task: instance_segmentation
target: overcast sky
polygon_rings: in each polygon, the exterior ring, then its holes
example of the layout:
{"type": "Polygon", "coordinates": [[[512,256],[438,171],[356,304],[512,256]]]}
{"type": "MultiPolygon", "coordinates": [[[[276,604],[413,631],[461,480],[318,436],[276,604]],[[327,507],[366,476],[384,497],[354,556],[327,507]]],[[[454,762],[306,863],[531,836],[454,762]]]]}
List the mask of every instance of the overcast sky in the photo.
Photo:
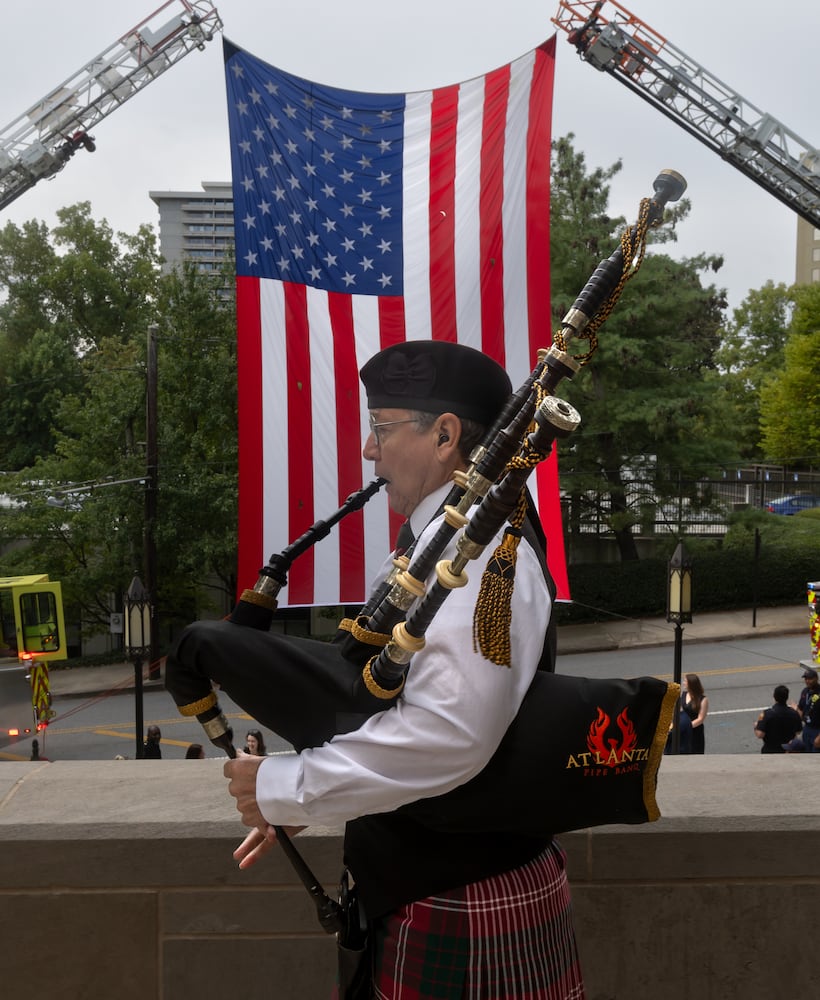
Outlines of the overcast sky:
{"type": "MultiPolygon", "coordinates": [[[[216,0],[226,37],[264,60],[318,82],[361,90],[400,91],[426,89],[474,77],[517,57],[551,36],[558,0],[390,0],[216,0]]],[[[585,154],[590,168],[622,160],[624,168],[612,184],[610,210],[632,222],[659,169],[672,168],[686,176],[693,212],[679,230],[678,243],[665,249],[674,256],[721,253],[726,263],[713,282],[728,289],[731,308],[768,280],[791,283],[795,272],[796,214],[614,79],[582,62],[559,30],[553,120],[553,137],[575,133],[575,148],[585,154]]],[[[106,218],[114,229],[133,232],[140,223],[159,223],[148,190],[198,190],[202,180],[229,180],[229,157],[221,44],[218,38],[201,52],[192,52],[94,128],[98,151],[90,155],[81,149],[59,175],[28,190],[0,214],[0,224],[38,218],[52,224],[58,207],[88,199],[95,218],[106,218]]],[[[630,0],[624,6],[749,103],[773,115],[809,144],[820,144],[817,80],[820,3],[816,0],[794,0],[776,16],[748,0],[692,0],[674,5],[666,0],[630,0]]],[[[105,5],[93,0],[40,0],[6,5],[0,37],[0,123],[5,127],[161,5],[159,0],[119,0],[105,5]]]]}

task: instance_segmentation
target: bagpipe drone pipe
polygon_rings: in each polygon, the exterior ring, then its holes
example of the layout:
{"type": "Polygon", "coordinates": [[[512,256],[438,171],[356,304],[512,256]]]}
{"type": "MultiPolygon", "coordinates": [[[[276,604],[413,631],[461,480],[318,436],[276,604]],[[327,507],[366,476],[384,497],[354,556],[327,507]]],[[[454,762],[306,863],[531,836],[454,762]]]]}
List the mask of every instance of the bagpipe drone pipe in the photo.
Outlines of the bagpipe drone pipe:
{"type": "Polygon", "coordinates": [[[516,455],[535,413],[538,400],[553,393],[564,378],[572,379],[597,351],[597,330],[611,313],[626,284],[642,264],[648,230],[662,222],[665,203],[679,199],[687,186],[682,176],[673,170],[663,170],[654,181],[654,198],[642,200],[637,223],[623,232],[618,246],[608,259],[601,261],[564,317],[549,349],[539,350],[537,364],[523,385],[514,393],[482,443],[471,456],[467,472],[455,474],[453,488],[444,505],[447,515],[434,537],[421,553],[410,549],[394,562],[393,570],[354,620],[343,621],[343,629],[350,634],[344,643],[345,656],[369,659],[373,644],[384,640],[405,619],[408,609],[424,591],[424,583],[447,545],[466,520],[465,514],[484,497],[516,455]],[[586,340],[589,348],[582,354],[572,354],[573,341],[586,340]]]}
{"type": "MultiPolygon", "coordinates": [[[[226,622],[200,622],[195,637],[183,637],[176,655],[168,658],[165,683],[182,714],[198,718],[212,742],[235,757],[231,731],[219,706],[215,684],[262,725],[277,733],[298,751],[357,728],[368,716],[391,709],[436,614],[453,588],[459,586],[466,568],[504,528],[503,552],[488,563],[489,601],[474,613],[474,634],[486,658],[503,663],[510,654],[497,611],[510,596],[510,564],[527,513],[526,480],[532,469],[549,454],[554,440],[570,433],[581,419],[571,406],[553,395],[562,378],[571,378],[594,354],[597,331],[642,261],[648,229],[662,221],[664,205],[679,198],[687,185],[675,171],[663,171],[654,182],[654,197],[642,200],[638,222],[622,234],[619,247],[600,263],[565,316],[550,348],[539,352],[537,365],[472,456],[466,473],[457,473],[439,525],[424,548],[396,559],[393,570],[354,620],[345,622],[335,643],[324,643],[267,632],[290,564],[345,514],[360,508],[383,484],[378,480],[350,498],[329,521],[320,522],[262,569],[254,591],[245,591],[226,622]],[[587,340],[586,354],[573,353],[573,340],[587,340]],[[230,656],[225,651],[225,628],[236,643],[230,656]],[[456,539],[454,557],[442,560],[445,549],[456,539]]],[[[678,686],[653,678],[591,680],[538,670],[515,720],[483,771],[455,790],[404,806],[401,810],[434,829],[510,832],[545,835],[610,823],[644,823],[660,816],[655,800],[657,774],[678,693],[678,686]]]]}

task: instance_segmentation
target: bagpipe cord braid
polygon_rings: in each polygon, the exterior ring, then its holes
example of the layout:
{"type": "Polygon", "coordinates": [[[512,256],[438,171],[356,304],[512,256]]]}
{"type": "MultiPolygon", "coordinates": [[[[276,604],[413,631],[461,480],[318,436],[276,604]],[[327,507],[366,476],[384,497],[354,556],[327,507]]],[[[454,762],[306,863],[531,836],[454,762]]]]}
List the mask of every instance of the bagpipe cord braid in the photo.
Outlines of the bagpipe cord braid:
{"type": "Polygon", "coordinates": [[[514,588],[517,551],[527,507],[526,495],[522,490],[516,509],[509,520],[510,524],[505,530],[502,540],[489,560],[483,574],[473,616],[473,647],[487,659],[499,665],[511,667],[511,601],[514,588]]]}

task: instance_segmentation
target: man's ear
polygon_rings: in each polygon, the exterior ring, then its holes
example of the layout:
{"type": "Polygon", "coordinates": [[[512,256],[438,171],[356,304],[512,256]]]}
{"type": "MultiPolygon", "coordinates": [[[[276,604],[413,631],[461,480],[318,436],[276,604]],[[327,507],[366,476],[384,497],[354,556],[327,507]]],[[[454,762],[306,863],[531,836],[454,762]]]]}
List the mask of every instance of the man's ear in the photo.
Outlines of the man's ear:
{"type": "Polygon", "coordinates": [[[449,457],[455,449],[457,450],[461,435],[461,420],[455,414],[447,412],[441,415],[436,423],[437,437],[437,447],[442,457],[449,457]]]}

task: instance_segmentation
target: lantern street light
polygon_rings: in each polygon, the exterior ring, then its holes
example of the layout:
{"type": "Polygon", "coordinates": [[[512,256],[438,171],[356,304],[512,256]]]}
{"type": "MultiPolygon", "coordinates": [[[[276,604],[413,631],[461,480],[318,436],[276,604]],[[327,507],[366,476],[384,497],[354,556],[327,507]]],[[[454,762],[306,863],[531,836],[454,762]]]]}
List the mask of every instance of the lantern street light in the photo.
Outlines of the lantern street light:
{"type": "Polygon", "coordinates": [[[124,600],[124,641],[126,656],[133,659],[134,668],[136,748],[136,757],[140,759],[144,758],[143,727],[143,681],[142,666],[145,659],[150,656],[151,646],[151,628],[152,608],[146,592],[136,572],[124,600]]]}
{"type": "MultiPolygon", "coordinates": [[[[679,542],[668,564],[667,607],[666,621],[675,625],[674,652],[674,666],[673,679],[677,685],[681,686],[682,648],[682,624],[692,623],[692,563],[682,543],[679,542]]],[[[680,697],[676,703],[673,724],[672,752],[678,755],[680,751],[680,697]]]]}

